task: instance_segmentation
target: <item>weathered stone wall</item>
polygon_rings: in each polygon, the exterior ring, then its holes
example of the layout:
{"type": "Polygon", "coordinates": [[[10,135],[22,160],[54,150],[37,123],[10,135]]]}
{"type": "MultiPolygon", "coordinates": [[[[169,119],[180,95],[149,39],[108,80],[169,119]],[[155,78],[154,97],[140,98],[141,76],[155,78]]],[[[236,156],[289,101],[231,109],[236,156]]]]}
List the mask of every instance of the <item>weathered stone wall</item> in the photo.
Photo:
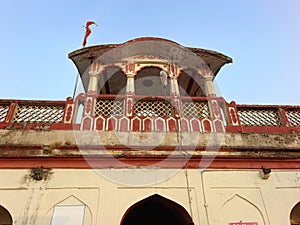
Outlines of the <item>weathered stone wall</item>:
{"type": "Polygon", "coordinates": [[[152,195],[157,194],[173,201],[183,206],[192,217],[196,225],[211,224],[227,224],[231,222],[256,222],[260,225],[289,224],[289,218],[291,210],[300,199],[300,171],[280,170],[272,171],[269,179],[262,179],[259,170],[201,170],[193,169],[187,171],[189,183],[187,183],[185,170],[174,171],[163,169],[169,173],[163,173],[161,169],[154,168],[140,172],[136,169],[107,169],[101,170],[79,169],[52,169],[48,177],[39,181],[32,179],[30,170],[0,170],[0,204],[8,210],[11,214],[15,225],[49,225],[53,214],[54,205],[86,205],[84,225],[114,224],[118,225],[127,209],[139,201],[152,195]],[[138,184],[143,175],[156,179],[149,180],[143,184],[138,184]],[[188,189],[190,193],[190,199],[188,195],[188,189]]]}

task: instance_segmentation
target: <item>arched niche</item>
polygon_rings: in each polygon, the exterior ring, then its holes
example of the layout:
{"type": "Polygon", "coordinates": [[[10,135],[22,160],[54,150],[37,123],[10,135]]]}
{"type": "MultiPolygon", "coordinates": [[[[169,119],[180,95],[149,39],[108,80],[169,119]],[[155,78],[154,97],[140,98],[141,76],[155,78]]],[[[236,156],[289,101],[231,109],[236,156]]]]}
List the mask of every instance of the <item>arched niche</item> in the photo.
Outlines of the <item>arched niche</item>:
{"type": "Polygon", "coordinates": [[[258,206],[256,205],[248,199],[238,194],[235,194],[230,198],[226,201],[224,203],[222,207],[220,212],[218,221],[216,224],[218,225],[241,221],[246,223],[247,222],[257,223],[260,225],[265,225],[266,223],[262,213],[258,206]]]}
{"type": "Polygon", "coordinates": [[[50,217],[50,225],[56,225],[71,224],[78,225],[76,224],[85,225],[91,225],[92,223],[92,213],[90,209],[85,202],[81,201],[80,199],[73,195],[71,195],[55,203],[50,209],[47,214],[46,218],[50,217]]]}
{"type": "Polygon", "coordinates": [[[0,205],[0,224],[11,225],[12,225],[13,221],[12,223],[12,217],[7,209],[6,209],[0,205]]]}
{"type": "Polygon", "coordinates": [[[186,210],[182,206],[177,203],[173,201],[163,197],[157,194],[155,194],[138,202],[130,207],[125,213],[123,217],[120,225],[141,225],[139,224],[148,225],[175,225],[173,224],[180,225],[192,225],[194,224],[192,219],[186,210]]]}
{"type": "Polygon", "coordinates": [[[127,80],[126,76],[123,72],[120,67],[116,66],[109,66],[99,75],[98,84],[98,93],[101,94],[116,94],[114,95],[122,94],[120,95],[125,94],[126,90],[126,86],[127,80]]]}
{"type": "Polygon", "coordinates": [[[184,69],[178,78],[178,82],[179,90],[181,96],[199,97],[203,97],[206,96],[205,91],[204,80],[203,78],[196,70],[192,69],[184,69]]]}
{"type": "Polygon", "coordinates": [[[148,67],[144,67],[139,71],[137,73],[135,77],[135,93],[136,95],[149,96],[162,96],[169,95],[170,91],[170,83],[168,79],[168,84],[164,89],[160,76],[160,72],[162,69],[158,67],[150,66],[148,67]]]}
{"type": "Polygon", "coordinates": [[[298,202],[293,208],[291,211],[290,216],[290,224],[293,225],[300,225],[300,202],[298,202]]]}

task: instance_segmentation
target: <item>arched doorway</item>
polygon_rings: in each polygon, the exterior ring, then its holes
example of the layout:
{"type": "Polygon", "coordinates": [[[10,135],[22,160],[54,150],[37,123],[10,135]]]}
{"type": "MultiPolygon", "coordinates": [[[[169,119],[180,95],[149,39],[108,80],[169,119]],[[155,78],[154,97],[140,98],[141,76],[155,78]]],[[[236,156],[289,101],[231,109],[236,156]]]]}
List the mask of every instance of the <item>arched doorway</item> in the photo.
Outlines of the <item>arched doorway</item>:
{"type": "Polygon", "coordinates": [[[175,202],[156,194],[149,197],[138,202],[129,208],[124,215],[122,220],[121,225],[141,225],[139,224],[148,225],[194,225],[192,219],[186,210],[180,205],[175,202]]]}
{"type": "Polygon", "coordinates": [[[290,224],[293,225],[300,225],[300,202],[298,202],[293,208],[291,211],[290,216],[290,224]]]}
{"type": "Polygon", "coordinates": [[[9,212],[5,208],[0,205],[0,224],[3,225],[12,225],[12,218],[9,212]]]}
{"type": "Polygon", "coordinates": [[[168,86],[164,87],[161,80],[160,73],[162,69],[158,67],[155,67],[151,66],[149,67],[145,67],[140,70],[135,77],[135,93],[136,95],[149,96],[161,96],[170,95],[170,84],[168,80],[167,85],[168,86]]]}

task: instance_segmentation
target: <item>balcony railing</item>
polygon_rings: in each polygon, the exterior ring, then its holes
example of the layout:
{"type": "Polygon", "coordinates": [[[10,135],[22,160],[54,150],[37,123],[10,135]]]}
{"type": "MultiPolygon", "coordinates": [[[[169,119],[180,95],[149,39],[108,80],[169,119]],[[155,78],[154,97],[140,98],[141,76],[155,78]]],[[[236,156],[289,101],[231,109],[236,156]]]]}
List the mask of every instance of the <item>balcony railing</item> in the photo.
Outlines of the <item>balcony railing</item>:
{"type": "Polygon", "coordinates": [[[159,132],[166,131],[174,132],[180,130],[187,132],[296,132],[300,132],[300,106],[260,105],[239,105],[234,102],[228,103],[222,98],[209,98],[199,97],[188,98],[184,97],[180,98],[159,96],[158,97],[142,96],[137,96],[89,95],[81,94],[75,99],[68,98],[66,101],[43,101],[9,100],[0,100],[0,129],[21,129],[44,130],[53,130],[57,129],[68,130],[74,129],[107,131],[111,130],[120,131],[155,131],[159,132]]]}

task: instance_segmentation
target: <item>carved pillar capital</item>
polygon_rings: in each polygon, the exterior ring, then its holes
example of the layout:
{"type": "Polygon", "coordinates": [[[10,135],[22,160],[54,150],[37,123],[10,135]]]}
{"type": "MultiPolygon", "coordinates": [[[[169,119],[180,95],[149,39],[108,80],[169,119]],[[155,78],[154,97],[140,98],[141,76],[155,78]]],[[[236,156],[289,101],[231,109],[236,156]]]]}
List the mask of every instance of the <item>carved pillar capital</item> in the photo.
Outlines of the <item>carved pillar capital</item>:
{"type": "Polygon", "coordinates": [[[89,68],[89,81],[88,92],[93,92],[97,93],[98,89],[98,85],[99,73],[100,75],[102,68],[103,70],[103,66],[96,62],[95,62],[91,64],[89,68]]]}

